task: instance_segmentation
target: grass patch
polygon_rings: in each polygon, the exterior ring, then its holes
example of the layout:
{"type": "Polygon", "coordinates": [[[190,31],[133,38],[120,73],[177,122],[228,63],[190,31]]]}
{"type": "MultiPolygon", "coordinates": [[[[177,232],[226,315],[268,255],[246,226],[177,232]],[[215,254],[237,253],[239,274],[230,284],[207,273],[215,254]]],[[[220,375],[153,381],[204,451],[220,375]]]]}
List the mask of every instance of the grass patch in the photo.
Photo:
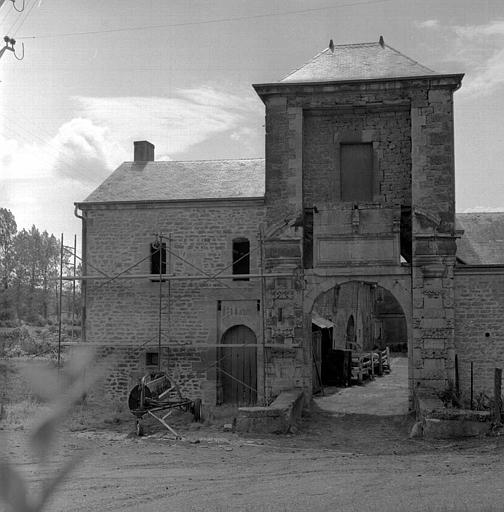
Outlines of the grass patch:
{"type": "Polygon", "coordinates": [[[7,426],[14,427],[25,426],[32,423],[35,417],[36,417],[40,414],[41,406],[40,402],[32,398],[30,398],[20,402],[6,405],[4,406],[4,410],[2,422],[7,426]]]}

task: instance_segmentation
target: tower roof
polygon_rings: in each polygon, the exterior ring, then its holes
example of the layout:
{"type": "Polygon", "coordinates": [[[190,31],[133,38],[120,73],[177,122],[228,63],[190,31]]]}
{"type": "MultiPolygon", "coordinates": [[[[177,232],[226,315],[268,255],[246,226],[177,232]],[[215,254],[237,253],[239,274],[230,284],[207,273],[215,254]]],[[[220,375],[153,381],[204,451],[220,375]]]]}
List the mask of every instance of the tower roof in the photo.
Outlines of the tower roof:
{"type": "Polygon", "coordinates": [[[339,45],[334,45],[331,39],[328,47],[303,66],[292,72],[279,82],[321,82],[372,79],[397,78],[437,75],[435,71],[424,66],[384,43],[381,36],[379,42],[339,45]]]}

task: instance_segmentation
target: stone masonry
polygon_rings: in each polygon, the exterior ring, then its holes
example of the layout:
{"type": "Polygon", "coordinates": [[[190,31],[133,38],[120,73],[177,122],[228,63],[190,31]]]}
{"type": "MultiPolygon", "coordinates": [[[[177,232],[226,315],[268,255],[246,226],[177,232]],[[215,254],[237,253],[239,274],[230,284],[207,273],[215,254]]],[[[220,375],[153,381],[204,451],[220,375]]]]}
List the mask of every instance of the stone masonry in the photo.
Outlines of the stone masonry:
{"type": "MultiPolygon", "coordinates": [[[[463,393],[467,396],[467,362],[473,360],[477,369],[478,389],[487,391],[494,362],[503,358],[497,342],[503,310],[502,269],[464,267],[456,262],[455,196],[454,183],[453,94],[461,85],[462,75],[439,75],[385,45],[381,42],[329,48],[282,82],[253,85],[265,106],[265,176],[258,176],[259,162],[237,164],[221,161],[205,171],[206,162],[192,163],[204,180],[187,175],[185,162],[163,168],[177,178],[162,174],[161,167],[144,162],[125,163],[98,190],[100,200],[78,203],[83,213],[84,273],[114,275],[131,267],[130,273],[144,275],[141,279],[88,280],[84,282],[84,333],[86,343],[94,345],[109,370],[104,382],[104,393],[123,398],[133,381],[146,370],[144,353],[157,345],[160,292],[162,309],[161,322],[164,368],[181,380],[184,392],[213,406],[219,401],[216,365],[224,332],[235,325],[251,329],[257,342],[257,401],[267,405],[284,390],[296,388],[310,396],[312,379],[312,310],[325,315],[336,290],[384,289],[397,309],[408,340],[410,396],[440,393],[455,385],[455,357],[457,353],[463,393]],[[343,200],[344,178],[361,171],[345,167],[343,155],[354,144],[367,149],[366,200],[343,200]],[[233,240],[246,238],[250,243],[250,272],[259,276],[248,281],[193,279],[199,274],[229,273],[233,262],[233,240]],[[179,256],[169,258],[167,272],[180,277],[160,284],[150,273],[149,249],[156,232],[169,237],[168,247],[179,256]],[[265,190],[255,195],[237,197],[245,185],[261,183],[265,178],[265,190]],[[148,184],[149,176],[156,176],[172,196],[165,200],[155,184],[148,184]],[[124,200],[118,200],[113,186],[121,188],[124,200]],[[135,200],[135,187],[142,188],[142,196],[135,200]],[[183,183],[195,196],[185,196],[183,183]],[[347,54],[356,57],[348,68],[347,54]]],[[[334,348],[343,344],[343,322],[337,322],[334,348]]],[[[360,326],[366,338],[372,338],[375,328],[360,326]]],[[[142,141],[138,148],[147,147],[149,156],[155,149],[142,141]]],[[[371,311],[372,293],[364,306],[371,311]]],[[[350,305],[338,308],[349,314],[350,305]]]]}
{"type": "MultiPolygon", "coordinates": [[[[258,231],[265,212],[260,201],[241,201],[231,204],[226,203],[160,204],[152,204],[141,207],[109,206],[84,210],[86,235],[85,258],[87,265],[84,271],[87,275],[98,274],[95,268],[108,275],[115,275],[140,262],[129,274],[150,274],[150,245],[154,239],[153,234],[161,232],[171,238],[170,247],[177,256],[168,257],[169,271],[180,276],[225,273],[232,262],[232,240],[238,237],[249,238],[251,248],[251,273],[259,272],[260,258],[258,231]]],[[[216,403],[215,344],[219,344],[221,335],[217,323],[218,301],[261,300],[260,283],[256,280],[234,282],[232,287],[225,281],[199,279],[165,282],[161,284],[163,370],[169,370],[190,398],[202,397],[206,402],[216,403]]],[[[109,370],[103,380],[108,398],[124,399],[128,390],[145,371],[145,352],[158,350],[159,280],[153,276],[140,279],[90,280],[85,283],[85,342],[96,347],[98,359],[104,359],[109,370]]],[[[258,339],[262,338],[260,328],[252,325],[258,339]]]]}

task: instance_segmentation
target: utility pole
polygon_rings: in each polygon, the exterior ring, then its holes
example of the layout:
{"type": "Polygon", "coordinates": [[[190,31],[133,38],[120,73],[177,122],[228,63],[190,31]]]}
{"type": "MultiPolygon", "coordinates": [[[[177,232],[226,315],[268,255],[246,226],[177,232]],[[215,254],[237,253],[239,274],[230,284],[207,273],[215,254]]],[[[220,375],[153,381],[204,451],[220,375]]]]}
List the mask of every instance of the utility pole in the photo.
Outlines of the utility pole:
{"type": "MultiPolygon", "coordinates": [[[[23,60],[24,56],[24,43],[22,43],[22,54],[20,58],[17,54],[14,47],[16,43],[16,40],[6,35],[3,39],[5,43],[4,47],[0,49],[0,59],[6,51],[11,51],[14,55],[17,60],[23,60]]],[[[10,0],[12,3],[15,10],[20,13],[24,11],[25,5],[25,0],[22,0],[22,6],[19,10],[16,5],[16,0],[10,0]]],[[[0,0],[0,8],[2,7],[6,0],[0,0]]]]}

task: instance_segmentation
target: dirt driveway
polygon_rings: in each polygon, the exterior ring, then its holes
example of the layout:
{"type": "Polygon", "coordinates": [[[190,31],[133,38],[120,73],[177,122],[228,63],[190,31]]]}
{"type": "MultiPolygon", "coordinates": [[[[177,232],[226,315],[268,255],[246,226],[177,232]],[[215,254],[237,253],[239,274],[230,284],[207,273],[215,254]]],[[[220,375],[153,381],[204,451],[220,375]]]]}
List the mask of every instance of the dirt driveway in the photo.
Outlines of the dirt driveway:
{"type": "Polygon", "coordinates": [[[245,436],[223,432],[218,420],[213,426],[200,426],[180,417],[178,426],[186,440],[174,441],[154,425],[149,425],[150,435],[140,438],[132,436],[133,422],[127,415],[116,423],[103,423],[103,419],[91,426],[62,430],[60,442],[48,466],[38,467],[26,447],[26,432],[5,424],[0,431],[0,445],[3,453],[16,463],[34,488],[40,485],[46,476],[74,453],[86,455],[82,463],[60,488],[47,510],[52,512],[85,511],[316,511],[458,511],[501,510],[504,499],[504,443],[499,436],[458,442],[431,442],[407,438],[412,419],[405,416],[379,416],[333,413],[315,408],[311,416],[304,419],[299,431],[295,435],[245,436]]]}

